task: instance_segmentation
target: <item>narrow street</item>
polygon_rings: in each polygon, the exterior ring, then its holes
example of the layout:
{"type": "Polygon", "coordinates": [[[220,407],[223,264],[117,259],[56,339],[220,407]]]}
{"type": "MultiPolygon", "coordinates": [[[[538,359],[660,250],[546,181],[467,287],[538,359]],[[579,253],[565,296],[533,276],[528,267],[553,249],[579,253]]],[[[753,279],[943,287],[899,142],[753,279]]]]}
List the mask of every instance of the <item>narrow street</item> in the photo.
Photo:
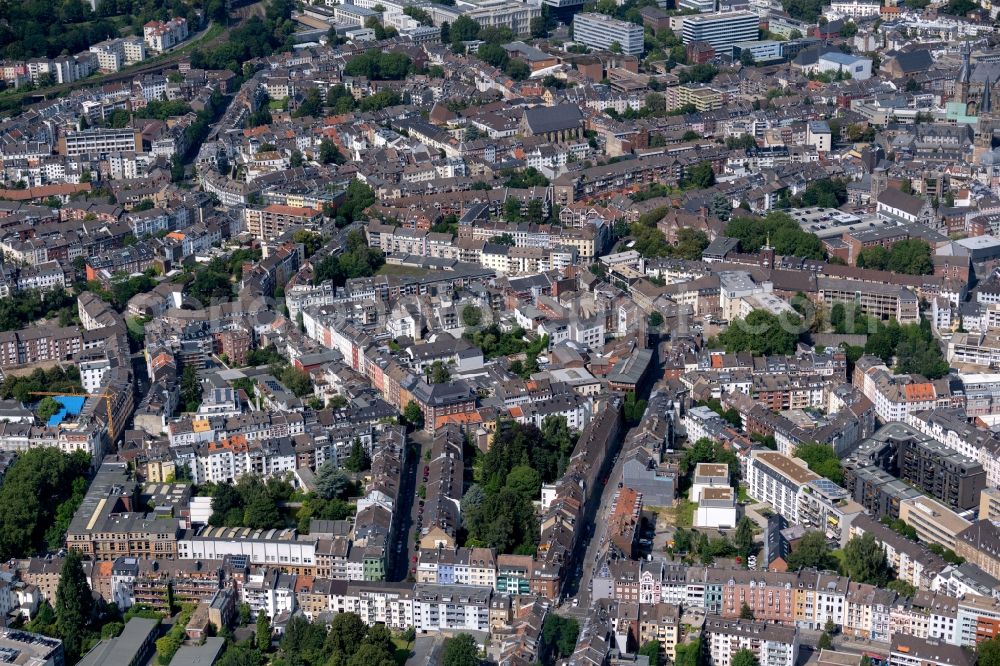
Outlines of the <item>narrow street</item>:
{"type": "Polygon", "coordinates": [[[424,447],[430,444],[427,433],[421,430],[408,434],[408,442],[411,447],[400,484],[398,513],[400,520],[396,533],[396,538],[391,547],[390,562],[387,574],[388,580],[396,582],[405,580],[416,552],[413,546],[413,530],[416,523],[419,508],[416,496],[417,482],[417,475],[423,463],[424,447]]]}

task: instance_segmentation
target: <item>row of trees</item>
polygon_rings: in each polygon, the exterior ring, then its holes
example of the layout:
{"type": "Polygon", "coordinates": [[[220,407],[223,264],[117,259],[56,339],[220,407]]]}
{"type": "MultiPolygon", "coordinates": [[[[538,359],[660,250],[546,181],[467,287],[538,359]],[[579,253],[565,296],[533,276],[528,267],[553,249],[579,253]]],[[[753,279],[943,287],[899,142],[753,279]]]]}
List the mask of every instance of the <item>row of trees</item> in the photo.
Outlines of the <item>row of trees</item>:
{"type": "Polygon", "coordinates": [[[209,524],[214,526],[247,527],[258,529],[280,528],[286,526],[286,521],[279,511],[277,503],[289,500],[293,491],[292,487],[287,481],[275,478],[269,479],[266,483],[258,477],[245,474],[235,485],[226,483],[209,485],[201,488],[201,492],[208,494],[212,497],[212,514],[209,519],[209,524]]]}
{"type": "Polygon", "coordinates": [[[630,230],[635,242],[633,248],[647,258],[672,257],[691,260],[698,260],[709,243],[709,239],[704,231],[687,227],[680,228],[677,232],[677,239],[675,244],[671,245],[666,239],[662,232],[657,228],[657,224],[670,210],[666,207],[659,207],[641,216],[637,222],[631,225],[630,230]]]}
{"type": "Polygon", "coordinates": [[[911,275],[927,275],[932,274],[934,270],[930,245],[921,239],[908,239],[897,243],[888,250],[880,245],[863,248],[858,256],[856,263],[859,268],[867,268],[911,275]]]}
{"type": "Polygon", "coordinates": [[[937,379],[948,374],[950,366],[943,356],[939,345],[927,320],[923,319],[918,323],[901,325],[894,319],[886,322],[863,316],[852,305],[842,307],[843,317],[836,305],[831,311],[831,321],[838,332],[868,334],[864,347],[845,345],[849,360],[854,363],[863,353],[879,357],[889,365],[896,359],[895,369],[897,373],[910,374],[919,374],[930,379],[937,379]]]}
{"type": "Polygon", "coordinates": [[[757,253],[768,241],[778,255],[801,257],[809,259],[823,259],[826,255],[819,237],[803,231],[795,220],[785,213],[774,211],[763,218],[733,217],[727,224],[725,236],[740,239],[740,248],[745,253],[757,253]]]}
{"type": "Polygon", "coordinates": [[[716,537],[710,537],[703,532],[678,528],[675,532],[671,552],[682,554],[687,553],[705,564],[710,564],[717,558],[740,556],[745,562],[747,557],[755,551],[752,521],[744,515],[738,523],[737,528],[732,540],[726,536],[716,537]]]}
{"type": "Polygon", "coordinates": [[[59,548],[64,545],[65,533],[74,512],[85,494],[90,463],[89,455],[83,450],[68,455],[55,448],[43,447],[22,452],[11,466],[0,488],[0,559],[5,560],[16,557],[26,557],[59,548]]]}
{"type": "Polygon", "coordinates": [[[62,309],[72,309],[75,304],[74,299],[61,289],[56,289],[48,292],[33,290],[16,291],[0,300],[0,331],[5,331],[21,329],[40,319],[58,315],[62,309]]]}
{"type": "Polygon", "coordinates": [[[335,286],[343,286],[348,279],[372,276],[384,263],[384,257],[380,250],[369,247],[359,231],[351,231],[347,238],[347,246],[344,252],[337,254],[329,254],[314,266],[314,284],[319,284],[327,280],[331,280],[335,286]]]}
{"type": "Polygon", "coordinates": [[[775,315],[765,310],[754,310],[743,319],[737,318],[717,337],[716,343],[731,353],[746,352],[761,356],[782,355],[793,355],[802,330],[802,319],[796,314],[775,315]]]}
{"type": "Polygon", "coordinates": [[[24,403],[31,402],[36,399],[31,393],[40,391],[49,392],[82,393],[83,389],[78,368],[74,365],[68,365],[65,369],[57,366],[44,370],[38,367],[28,375],[8,375],[0,384],[0,398],[7,400],[12,398],[24,403]]]}
{"type": "Polygon", "coordinates": [[[476,457],[474,465],[476,483],[468,489],[463,499],[463,517],[468,534],[466,544],[495,547],[499,552],[533,554],[539,537],[538,526],[533,504],[540,496],[542,484],[553,481],[564,473],[575,443],[575,438],[568,428],[564,416],[550,416],[544,420],[541,429],[529,424],[521,424],[505,421],[500,422],[490,451],[476,457]]]}

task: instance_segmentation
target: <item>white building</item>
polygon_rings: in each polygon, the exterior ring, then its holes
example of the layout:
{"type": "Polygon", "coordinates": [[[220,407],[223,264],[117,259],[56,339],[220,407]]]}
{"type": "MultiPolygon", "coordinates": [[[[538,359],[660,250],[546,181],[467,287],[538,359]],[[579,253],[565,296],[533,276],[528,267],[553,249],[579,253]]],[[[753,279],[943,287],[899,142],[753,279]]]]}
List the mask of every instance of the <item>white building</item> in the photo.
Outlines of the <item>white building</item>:
{"type": "Polygon", "coordinates": [[[735,527],[738,519],[735,491],[731,486],[706,488],[701,492],[698,502],[694,523],[696,527],[718,528],[723,529],[735,527]]]}
{"type": "Polygon", "coordinates": [[[575,15],[573,19],[573,40],[588,47],[609,51],[619,51],[623,54],[639,56],[643,53],[644,45],[644,38],[643,27],[630,22],[614,19],[603,14],[584,12],[575,15]]]}
{"type": "Polygon", "coordinates": [[[449,585],[416,584],[414,588],[413,615],[414,624],[418,632],[444,631],[465,632],[471,631],[488,632],[490,627],[489,620],[490,602],[492,589],[484,587],[449,585]]]}
{"type": "Polygon", "coordinates": [[[685,45],[698,41],[708,42],[717,52],[731,54],[733,45],[758,39],[759,33],[760,17],[752,12],[744,11],[712,13],[684,17],[683,21],[682,40],[685,45]]]}
{"type": "Polygon", "coordinates": [[[256,530],[247,528],[208,527],[196,534],[191,534],[178,541],[178,559],[212,560],[221,559],[228,555],[246,555],[252,565],[268,565],[292,569],[296,567],[314,567],[316,560],[316,539],[296,537],[295,530],[289,529],[256,530]]]}
{"type": "Polygon", "coordinates": [[[772,624],[710,615],[706,617],[703,632],[703,645],[706,645],[712,666],[731,666],[733,656],[742,649],[751,650],[761,666],[794,666],[797,659],[799,643],[798,629],[772,624]]]}
{"type": "Polygon", "coordinates": [[[751,458],[748,465],[747,492],[751,497],[769,504],[775,512],[781,515],[789,522],[795,524],[800,523],[799,512],[799,497],[808,483],[821,478],[808,469],[804,461],[775,451],[751,451],[751,458]]]}
{"type": "Polygon", "coordinates": [[[250,573],[241,589],[242,601],[248,604],[254,617],[262,612],[271,620],[282,613],[292,613],[296,607],[295,584],[296,577],[291,574],[282,573],[279,568],[266,568],[256,572],[250,573]]]}

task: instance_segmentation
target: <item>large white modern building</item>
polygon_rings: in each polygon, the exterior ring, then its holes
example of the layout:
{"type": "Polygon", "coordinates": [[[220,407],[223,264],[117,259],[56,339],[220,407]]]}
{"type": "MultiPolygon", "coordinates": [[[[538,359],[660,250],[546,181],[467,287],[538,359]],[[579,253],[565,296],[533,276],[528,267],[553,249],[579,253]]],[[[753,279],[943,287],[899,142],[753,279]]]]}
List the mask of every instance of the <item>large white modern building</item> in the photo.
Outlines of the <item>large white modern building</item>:
{"type": "Polygon", "coordinates": [[[696,41],[708,42],[717,52],[731,53],[733,46],[739,43],[757,40],[759,36],[760,17],[749,11],[702,14],[686,17],[683,22],[682,41],[686,45],[696,41]]]}
{"type": "Polygon", "coordinates": [[[575,41],[589,47],[608,51],[612,50],[613,45],[617,43],[623,54],[639,56],[643,53],[644,35],[642,26],[632,23],[611,18],[603,14],[583,12],[575,15],[573,21],[573,37],[575,41]]]}
{"type": "Polygon", "coordinates": [[[767,503],[790,523],[797,524],[801,522],[799,515],[799,495],[809,483],[821,478],[809,469],[803,460],[774,451],[765,450],[752,452],[747,474],[747,492],[751,497],[767,503]]]}

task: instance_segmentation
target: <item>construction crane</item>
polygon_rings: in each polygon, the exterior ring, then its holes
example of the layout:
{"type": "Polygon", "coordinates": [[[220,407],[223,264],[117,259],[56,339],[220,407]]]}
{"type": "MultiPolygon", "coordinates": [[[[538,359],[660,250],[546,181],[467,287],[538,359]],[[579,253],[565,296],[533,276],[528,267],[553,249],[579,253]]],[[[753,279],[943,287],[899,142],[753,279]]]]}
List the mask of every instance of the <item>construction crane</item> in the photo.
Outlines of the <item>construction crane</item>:
{"type": "Polygon", "coordinates": [[[32,391],[29,395],[50,396],[83,397],[88,398],[93,397],[104,398],[107,410],[108,426],[108,431],[112,445],[115,442],[117,434],[112,414],[111,399],[113,395],[105,393],[98,394],[84,393],[50,392],[44,391],[32,391]]]}

